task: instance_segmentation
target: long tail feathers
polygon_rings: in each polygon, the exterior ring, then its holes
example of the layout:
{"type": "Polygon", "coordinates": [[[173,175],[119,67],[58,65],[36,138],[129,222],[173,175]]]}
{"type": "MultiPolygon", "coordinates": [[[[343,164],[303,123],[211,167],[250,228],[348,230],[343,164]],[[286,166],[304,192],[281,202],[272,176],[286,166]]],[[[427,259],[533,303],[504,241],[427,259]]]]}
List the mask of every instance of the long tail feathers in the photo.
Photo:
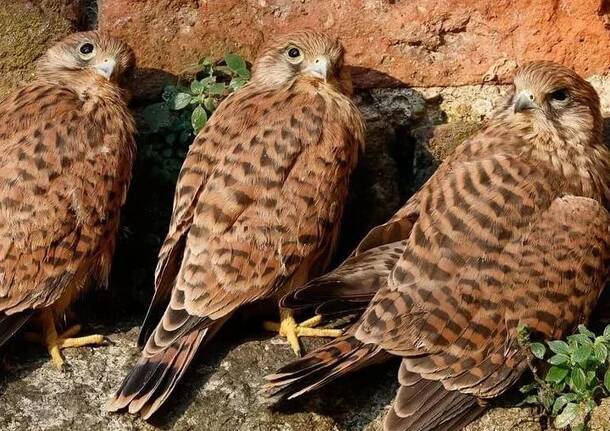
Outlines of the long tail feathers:
{"type": "Polygon", "coordinates": [[[377,346],[364,344],[349,335],[345,335],[334,340],[322,347],[310,353],[304,357],[287,365],[274,374],[266,377],[268,383],[263,387],[263,392],[268,397],[278,401],[282,399],[291,399],[321,387],[341,376],[366,366],[385,361],[391,356],[377,346]]]}
{"type": "Polygon", "coordinates": [[[391,409],[385,419],[384,430],[389,431],[458,431],[483,414],[486,408],[480,405],[474,396],[454,391],[449,391],[445,389],[441,382],[423,379],[419,375],[408,372],[403,363],[399,373],[399,381],[401,385],[396,396],[391,409]]]}
{"type": "Polygon", "coordinates": [[[16,333],[32,316],[33,312],[29,311],[22,312],[10,315],[6,315],[0,312],[0,347],[6,343],[9,339],[13,337],[16,333]]]}
{"type": "MultiPolygon", "coordinates": [[[[441,382],[424,379],[418,375],[408,372],[403,363],[399,373],[400,386],[392,407],[385,420],[384,431],[458,431],[483,414],[486,408],[478,403],[478,399],[471,395],[446,390],[441,382]]],[[[274,374],[266,377],[268,382],[263,388],[263,393],[275,401],[294,398],[319,388],[341,376],[369,365],[387,360],[391,355],[375,345],[364,344],[349,335],[345,335],[312,352],[304,357],[287,365],[274,374]]]]}
{"type": "Polygon", "coordinates": [[[195,329],[183,336],[172,345],[156,354],[149,357],[143,355],[124,380],[121,386],[115,395],[107,405],[107,411],[115,411],[126,409],[133,414],[139,412],[143,418],[147,420],[162,406],[174,389],[176,384],[180,381],[201,344],[210,340],[223,324],[224,319],[202,329],[195,329]]]}

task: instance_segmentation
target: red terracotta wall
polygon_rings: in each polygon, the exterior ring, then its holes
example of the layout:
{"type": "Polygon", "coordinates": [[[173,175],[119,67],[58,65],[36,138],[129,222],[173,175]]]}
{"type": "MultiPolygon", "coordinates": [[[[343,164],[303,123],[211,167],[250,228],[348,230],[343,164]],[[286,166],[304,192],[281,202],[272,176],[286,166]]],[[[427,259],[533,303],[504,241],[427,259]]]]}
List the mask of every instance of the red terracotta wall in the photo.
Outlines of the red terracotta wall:
{"type": "Polygon", "coordinates": [[[340,36],[349,52],[349,61],[359,67],[356,72],[356,84],[360,87],[374,87],[395,85],[424,86],[446,86],[478,83],[487,78],[505,80],[517,63],[534,59],[549,59],[561,62],[586,75],[603,73],[610,67],[610,0],[291,0],[102,0],[100,14],[100,27],[123,37],[133,45],[143,66],[179,73],[188,64],[207,54],[220,55],[228,51],[237,51],[251,59],[265,39],[273,34],[303,27],[315,27],[340,36]]]}

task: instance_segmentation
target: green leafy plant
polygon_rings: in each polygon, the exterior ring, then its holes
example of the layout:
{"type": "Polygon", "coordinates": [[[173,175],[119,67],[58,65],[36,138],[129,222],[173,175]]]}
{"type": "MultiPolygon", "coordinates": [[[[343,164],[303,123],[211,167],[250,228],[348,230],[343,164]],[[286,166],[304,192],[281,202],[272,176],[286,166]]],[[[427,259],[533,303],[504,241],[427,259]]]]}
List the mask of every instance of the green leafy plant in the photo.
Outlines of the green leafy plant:
{"type": "Polygon", "coordinates": [[[223,62],[214,62],[208,58],[203,59],[195,67],[197,74],[196,78],[187,84],[179,83],[175,85],[166,86],[163,92],[162,101],[147,106],[143,111],[143,117],[150,132],[157,133],[164,130],[167,141],[186,141],[193,133],[197,133],[205,124],[222,99],[232,92],[244,86],[250,78],[250,72],[244,59],[235,54],[226,54],[223,62]]]}
{"type": "Polygon", "coordinates": [[[244,59],[235,54],[226,54],[222,60],[215,62],[208,58],[203,59],[197,64],[189,67],[189,72],[194,73],[194,79],[189,82],[180,82],[165,87],[160,101],[145,106],[141,111],[138,124],[142,143],[139,147],[139,155],[163,183],[172,183],[177,176],[190,144],[196,135],[204,126],[216,108],[225,97],[245,85],[250,77],[250,72],[244,59]]]}
{"type": "Polygon", "coordinates": [[[566,341],[560,340],[549,341],[545,344],[537,342],[530,342],[527,328],[520,328],[520,342],[530,348],[532,356],[543,362],[545,370],[544,377],[540,377],[537,369],[530,360],[530,367],[534,375],[534,382],[519,389],[527,396],[522,404],[540,405],[546,414],[554,419],[554,426],[559,429],[570,428],[574,431],[587,430],[587,422],[590,414],[596,406],[599,399],[610,394],[610,324],[605,328],[603,335],[597,336],[583,325],[578,325],[578,333],[568,336],[566,341]]]}

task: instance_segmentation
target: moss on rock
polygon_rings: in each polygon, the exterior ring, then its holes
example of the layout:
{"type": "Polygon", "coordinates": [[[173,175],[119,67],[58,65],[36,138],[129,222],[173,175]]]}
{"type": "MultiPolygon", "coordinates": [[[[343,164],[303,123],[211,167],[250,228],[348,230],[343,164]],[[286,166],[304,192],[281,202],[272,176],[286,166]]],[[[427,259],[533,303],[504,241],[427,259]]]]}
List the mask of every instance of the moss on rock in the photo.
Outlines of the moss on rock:
{"type": "MultiPolygon", "coordinates": [[[[30,80],[34,77],[35,62],[51,44],[74,31],[74,21],[60,15],[51,7],[36,6],[29,2],[20,0],[16,1],[0,0],[0,98],[2,98],[22,82],[30,80]]],[[[54,2],[46,1],[49,5],[54,2]]],[[[65,10],[61,8],[56,10],[65,10]]]]}
{"type": "Polygon", "coordinates": [[[432,129],[428,140],[426,146],[431,155],[437,162],[441,162],[455,150],[455,148],[481,128],[481,123],[461,122],[457,122],[440,125],[432,129]]]}

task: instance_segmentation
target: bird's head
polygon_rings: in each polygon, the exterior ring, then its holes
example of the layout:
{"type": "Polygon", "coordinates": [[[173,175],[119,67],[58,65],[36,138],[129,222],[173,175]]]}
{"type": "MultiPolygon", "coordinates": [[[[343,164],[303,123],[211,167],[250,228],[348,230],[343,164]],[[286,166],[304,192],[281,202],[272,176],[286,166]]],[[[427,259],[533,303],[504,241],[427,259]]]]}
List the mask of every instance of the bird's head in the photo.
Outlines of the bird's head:
{"type": "Polygon", "coordinates": [[[517,72],[514,79],[514,96],[508,108],[508,114],[513,115],[516,122],[528,126],[538,134],[546,134],[559,137],[562,142],[590,142],[592,138],[601,140],[602,126],[602,120],[599,96],[591,85],[571,69],[552,62],[540,61],[525,64],[517,72]]]}
{"type": "Polygon", "coordinates": [[[126,78],[132,73],[135,66],[135,56],[129,45],[116,38],[102,34],[96,31],[73,33],[50,48],[39,61],[37,71],[39,77],[50,79],[68,79],[76,73],[85,72],[87,76],[104,79],[119,84],[124,84],[126,78]]]}
{"type": "Polygon", "coordinates": [[[324,81],[336,87],[345,92],[349,92],[351,88],[349,74],[343,67],[344,48],[338,40],[322,33],[309,30],[279,36],[268,43],[254,62],[252,80],[259,84],[277,88],[292,82],[295,78],[302,77],[324,81]]]}

